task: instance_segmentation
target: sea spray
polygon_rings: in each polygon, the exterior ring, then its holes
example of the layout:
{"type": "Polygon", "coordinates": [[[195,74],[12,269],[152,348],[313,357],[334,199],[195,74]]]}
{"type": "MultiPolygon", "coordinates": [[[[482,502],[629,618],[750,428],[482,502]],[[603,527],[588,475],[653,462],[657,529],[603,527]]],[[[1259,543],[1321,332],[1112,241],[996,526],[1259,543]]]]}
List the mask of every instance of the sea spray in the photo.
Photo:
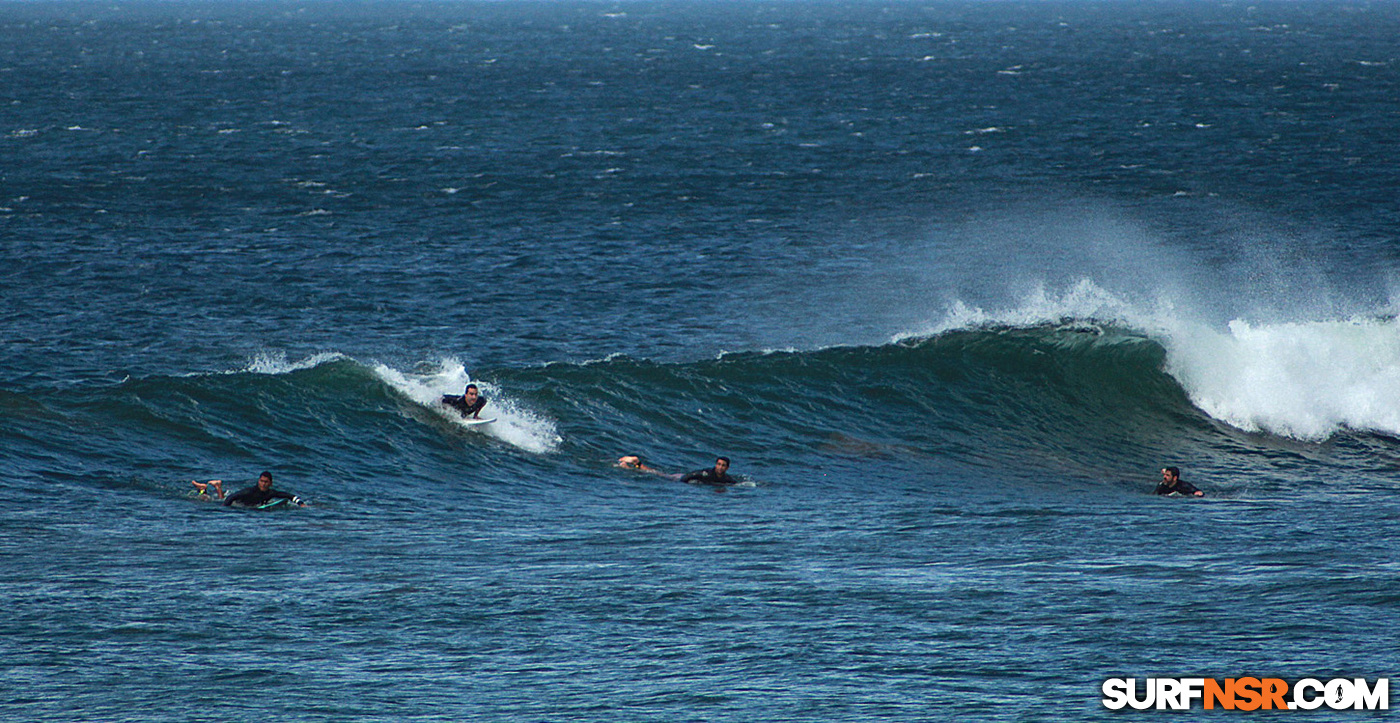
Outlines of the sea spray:
{"type": "Polygon", "coordinates": [[[229,371],[230,374],[247,373],[270,375],[280,375],[302,370],[311,369],[348,358],[341,354],[333,352],[324,352],[312,355],[299,361],[291,362],[283,352],[263,352],[251,359],[246,366],[241,369],[229,371]]]}
{"type": "Polygon", "coordinates": [[[1214,419],[1246,431],[1271,433],[1301,440],[1320,441],[1343,429],[1400,434],[1400,323],[1392,316],[1363,316],[1344,320],[1263,322],[1235,318],[1219,328],[1162,298],[1151,308],[1143,308],[1083,278],[1060,293],[1039,284],[1016,305],[989,310],[954,301],[941,319],[915,334],[896,335],[894,341],[932,337],[955,331],[986,329],[1030,329],[1038,326],[1117,325],[1159,342],[1166,351],[1163,370],[1179,382],[1193,404],[1214,419]]]}
{"type": "MultiPolygon", "coordinates": [[[[987,327],[1018,327],[1025,328],[1068,322],[1096,322],[1115,323],[1138,328],[1153,328],[1152,315],[1142,312],[1121,297],[1098,285],[1090,279],[1084,278],[1068,286],[1063,293],[1057,293],[1043,284],[1034,285],[1018,303],[1005,308],[989,310],[957,300],[952,302],[939,320],[918,330],[894,335],[890,341],[895,342],[907,339],[929,337],[953,330],[969,330],[987,327]]],[[[1163,303],[1162,308],[1169,309],[1171,305],[1163,303]]]]}

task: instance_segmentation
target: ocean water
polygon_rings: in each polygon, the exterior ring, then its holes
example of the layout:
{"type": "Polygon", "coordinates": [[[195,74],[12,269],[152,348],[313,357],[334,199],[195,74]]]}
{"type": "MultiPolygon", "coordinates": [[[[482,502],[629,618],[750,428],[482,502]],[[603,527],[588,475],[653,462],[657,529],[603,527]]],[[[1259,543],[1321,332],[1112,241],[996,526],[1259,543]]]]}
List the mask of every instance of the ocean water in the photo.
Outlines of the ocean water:
{"type": "MultiPolygon", "coordinates": [[[[9,2],[0,4],[0,597],[0,720],[1078,721],[1161,715],[1104,709],[1099,688],[1106,677],[1388,677],[1400,672],[1400,201],[1400,6],[1392,2],[439,2],[9,2]],[[281,511],[234,510],[188,497],[191,478],[246,486],[264,469],[311,506],[281,511]],[[718,491],[614,467],[620,454],[639,454],[664,473],[703,468],[727,454],[745,484],[718,491]],[[434,401],[478,382],[496,423],[468,429],[434,401]],[[1156,498],[1151,490],[1167,464],[1208,493],[1202,500],[1156,498]]],[[[1371,719],[1372,714],[1325,711],[1316,720],[1371,719]]]]}

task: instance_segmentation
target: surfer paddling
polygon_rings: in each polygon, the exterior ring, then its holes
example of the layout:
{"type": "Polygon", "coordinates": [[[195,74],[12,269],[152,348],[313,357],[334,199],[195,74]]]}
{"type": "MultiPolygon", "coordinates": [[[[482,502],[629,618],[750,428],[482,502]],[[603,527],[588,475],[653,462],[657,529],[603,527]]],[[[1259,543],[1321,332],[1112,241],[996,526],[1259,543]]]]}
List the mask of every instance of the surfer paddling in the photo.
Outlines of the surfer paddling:
{"type": "MultiPolygon", "coordinates": [[[[276,499],[285,499],[298,506],[305,507],[306,503],[298,497],[286,492],[272,489],[272,476],[270,472],[264,471],[260,475],[255,486],[244,489],[227,497],[224,501],[224,506],[231,506],[235,504],[251,507],[258,507],[276,499]]],[[[220,485],[219,490],[222,497],[222,490],[220,485]]]]}
{"type": "Polygon", "coordinates": [[[480,395],[477,385],[469,383],[465,388],[463,395],[443,395],[441,403],[458,411],[465,417],[479,420],[479,414],[488,401],[485,397],[480,395]]]}
{"type": "Polygon", "coordinates": [[[669,474],[647,466],[638,455],[626,455],[618,459],[617,466],[626,469],[649,473],[692,484],[707,485],[714,487],[716,492],[722,492],[726,487],[739,484],[740,480],[728,475],[727,471],[731,464],[727,457],[717,457],[714,467],[698,470],[685,474],[669,474]]]}
{"type": "Polygon", "coordinates": [[[659,471],[646,465],[638,455],[626,455],[619,458],[617,462],[617,466],[628,469],[656,474],[664,474],[659,471]]]}
{"type": "Polygon", "coordinates": [[[713,468],[708,468],[688,473],[681,477],[680,481],[691,484],[701,484],[719,487],[725,487],[740,483],[737,479],[727,474],[731,461],[726,457],[718,457],[713,468]]]}
{"type": "Polygon", "coordinates": [[[1175,493],[1185,496],[1203,497],[1204,493],[1190,483],[1180,479],[1180,470],[1176,467],[1166,467],[1161,470],[1162,478],[1155,491],[1157,495],[1167,495],[1175,493]]]}

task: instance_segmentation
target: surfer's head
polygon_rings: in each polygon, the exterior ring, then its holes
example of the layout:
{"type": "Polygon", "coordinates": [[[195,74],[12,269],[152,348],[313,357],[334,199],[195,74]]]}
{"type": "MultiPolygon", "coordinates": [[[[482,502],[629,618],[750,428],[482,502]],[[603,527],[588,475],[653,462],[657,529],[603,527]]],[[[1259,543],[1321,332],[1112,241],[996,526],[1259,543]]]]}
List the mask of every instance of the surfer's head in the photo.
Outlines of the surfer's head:
{"type": "Polygon", "coordinates": [[[258,476],[257,485],[260,489],[265,490],[269,489],[271,487],[273,479],[272,474],[268,471],[264,471],[258,476]]]}
{"type": "Polygon", "coordinates": [[[639,456],[635,455],[626,455],[618,459],[618,465],[622,467],[634,469],[638,468],[642,466],[642,462],[639,456]]]}
{"type": "Polygon", "coordinates": [[[468,384],[464,390],[463,399],[469,403],[473,402],[479,395],[479,391],[477,385],[473,384],[468,384]]]}
{"type": "Polygon", "coordinates": [[[715,470],[717,473],[724,474],[730,466],[730,460],[726,457],[718,457],[715,464],[715,470]]]}
{"type": "Polygon", "coordinates": [[[1162,474],[1163,480],[1169,482],[1173,482],[1180,478],[1180,470],[1176,467],[1166,467],[1161,470],[1162,474]]]}

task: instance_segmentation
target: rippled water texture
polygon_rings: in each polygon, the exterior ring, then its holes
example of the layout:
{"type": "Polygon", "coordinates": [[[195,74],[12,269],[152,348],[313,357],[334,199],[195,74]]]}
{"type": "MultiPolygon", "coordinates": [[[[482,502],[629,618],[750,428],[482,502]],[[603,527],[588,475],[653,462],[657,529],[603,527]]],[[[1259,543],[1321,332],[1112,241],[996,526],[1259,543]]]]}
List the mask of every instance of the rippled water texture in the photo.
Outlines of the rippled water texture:
{"type": "Polygon", "coordinates": [[[3,3],[0,7],[0,598],[0,720],[1084,721],[1157,714],[1105,710],[1100,689],[1105,677],[1392,677],[1400,606],[1400,325],[1396,319],[1400,11],[1394,3],[642,3],[3,3]],[[191,478],[247,486],[264,469],[310,508],[238,511],[189,496],[191,478]],[[478,383],[495,423],[469,428],[436,401],[478,383]],[[665,476],[709,466],[723,453],[744,483],[719,491],[665,476]],[[1165,464],[1207,492],[1201,501],[1151,495],[1165,464]],[[640,454],[660,475],[617,469],[620,454],[640,454]]]}

